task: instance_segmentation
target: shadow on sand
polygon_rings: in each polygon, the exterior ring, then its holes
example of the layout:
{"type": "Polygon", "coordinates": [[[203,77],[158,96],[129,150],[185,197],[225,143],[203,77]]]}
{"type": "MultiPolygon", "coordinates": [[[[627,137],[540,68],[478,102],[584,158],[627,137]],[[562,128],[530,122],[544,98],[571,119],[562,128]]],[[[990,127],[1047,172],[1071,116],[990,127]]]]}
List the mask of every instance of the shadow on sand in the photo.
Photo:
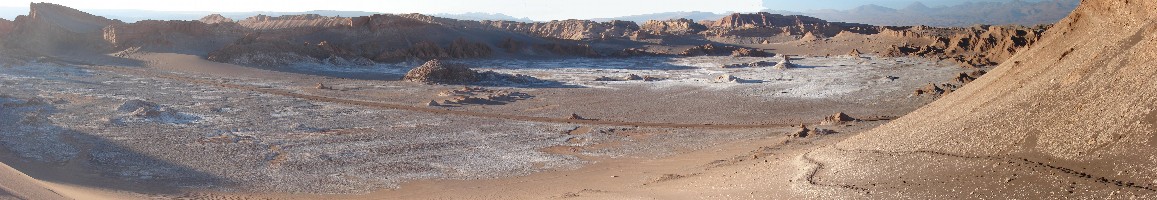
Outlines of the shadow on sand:
{"type": "MultiPolygon", "coordinates": [[[[55,113],[56,107],[50,103],[36,98],[23,99],[4,96],[0,96],[0,120],[0,137],[0,161],[34,178],[50,182],[149,194],[181,194],[181,188],[200,188],[229,186],[233,184],[214,175],[169,162],[118,144],[125,141],[113,141],[88,133],[56,125],[48,117],[55,113]]],[[[148,136],[143,136],[126,142],[146,140],[148,136]]]]}

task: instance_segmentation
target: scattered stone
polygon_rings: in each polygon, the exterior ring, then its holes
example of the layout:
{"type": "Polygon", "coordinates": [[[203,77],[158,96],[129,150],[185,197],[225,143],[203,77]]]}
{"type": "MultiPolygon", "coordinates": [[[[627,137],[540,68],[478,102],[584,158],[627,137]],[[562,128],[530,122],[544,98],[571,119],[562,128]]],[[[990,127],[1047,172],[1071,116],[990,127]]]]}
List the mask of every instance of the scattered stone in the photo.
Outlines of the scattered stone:
{"type": "Polygon", "coordinates": [[[572,113],[568,118],[568,119],[573,120],[586,120],[586,119],[578,115],[576,114],[578,113],[572,113]]]}
{"type": "Polygon", "coordinates": [[[621,78],[611,77],[602,76],[595,79],[595,81],[632,81],[636,80],[651,81],[655,81],[660,80],[660,78],[648,76],[641,76],[634,74],[628,74],[621,78]]]}
{"type": "Polygon", "coordinates": [[[716,83],[734,83],[739,81],[740,79],[736,77],[729,74],[725,74],[717,77],[715,80],[716,83]]]}
{"type": "Polygon", "coordinates": [[[825,118],[820,124],[829,125],[842,124],[848,122],[852,122],[859,121],[858,119],[851,117],[845,113],[839,112],[825,118]]]}
{"type": "Polygon", "coordinates": [[[430,100],[427,104],[427,106],[441,106],[440,104],[433,100],[430,100]]]}
{"type": "Polygon", "coordinates": [[[943,89],[934,84],[930,83],[929,83],[922,88],[915,91],[914,94],[918,96],[927,94],[932,95],[941,95],[947,92],[943,89]]]}
{"type": "Polygon", "coordinates": [[[648,75],[649,76],[645,76],[641,79],[644,81],[658,81],[663,80],[662,78],[650,76],[648,75]]]}
{"type": "Polygon", "coordinates": [[[777,64],[776,62],[762,61],[757,61],[759,62],[744,63],[725,65],[722,66],[722,68],[738,68],[753,67],[751,68],[764,67],[773,66],[777,64]]]}
{"type": "Polygon", "coordinates": [[[733,57],[765,57],[774,55],[761,50],[757,50],[745,48],[739,48],[737,49],[732,51],[730,56],[733,57]]]}
{"type": "Polygon", "coordinates": [[[635,74],[628,74],[622,79],[627,80],[644,80],[644,77],[641,77],[635,74]]]}
{"type": "Polygon", "coordinates": [[[315,89],[326,90],[331,90],[332,88],[327,86],[322,83],[320,83],[320,82],[316,84],[315,89]]]}
{"type": "Polygon", "coordinates": [[[838,133],[836,131],[828,129],[824,129],[816,128],[811,131],[812,136],[813,135],[826,135],[838,133]]]}
{"type": "Polygon", "coordinates": [[[977,79],[981,76],[987,73],[983,70],[978,70],[970,73],[960,73],[954,80],[962,85],[967,84],[977,79]]]}
{"type": "Polygon", "coordinates": [[[788,134],[789,137],[802,138],[804,138],[808,136],[811,131],[812,130],[808,129],[806,125],[800,125],[800,129],[796,131],[792,132],[788,134]]]}
{"type": "Polygon", "coordinates": [[[622,81],[622,80],[610,77],[602,76],[599,77],[594,79],[594,81],[622,81]]]}

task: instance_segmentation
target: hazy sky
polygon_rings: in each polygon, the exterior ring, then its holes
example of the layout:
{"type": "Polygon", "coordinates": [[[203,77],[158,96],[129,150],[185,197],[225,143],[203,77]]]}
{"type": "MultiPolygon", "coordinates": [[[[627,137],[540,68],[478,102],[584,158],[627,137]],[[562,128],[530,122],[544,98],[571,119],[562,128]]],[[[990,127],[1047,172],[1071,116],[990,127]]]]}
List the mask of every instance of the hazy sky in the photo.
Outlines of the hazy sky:
{"type": "MultiPolygon", "coordinates": [[[[321,0],[287,0],[265,1],[237,0],[45,0],[36,0],[59,4],[83,10],[88,9],[132,9],[166,11],[203,11],[226,12],[259,11],[282,11],[286,12],[320,10],[365,11],[391,13],[452,13],[475,12],[501,13],[517,17],[526,17],[537,20],[568,19],[572,18],[583,19],[678,11],[739,12],[753,12],[768,8],[776,10],[803,11],[818,9],[846,9],[867,4],[875,4],[893,7],[902,7],[918,0],[587,0],[577,1],[555,0],[321,0]]],[[[16,0],[2,0],[0,7],[11,7],[6,9],[0,9],[0,18],[12,19],[16,13],[25,14],[29,3],[16,0]]],[[[930,6],[961,3],[969,0],[919,0],[930,6]]],[[[1011,1],[1009,0],[983,0],[987,1],[1011,1]]]]}

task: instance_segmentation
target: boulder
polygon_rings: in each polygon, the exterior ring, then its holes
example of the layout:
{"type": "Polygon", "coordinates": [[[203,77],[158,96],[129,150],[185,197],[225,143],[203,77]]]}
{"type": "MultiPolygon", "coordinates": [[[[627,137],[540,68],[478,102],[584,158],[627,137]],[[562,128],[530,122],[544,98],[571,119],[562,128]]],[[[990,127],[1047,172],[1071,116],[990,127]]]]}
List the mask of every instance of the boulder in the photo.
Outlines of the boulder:
{"type": "Polygon", "coordinates": [[[737,49],[732,51],[730,56],[733,57],[766,57],[774,55],[761,50],[757,50],[745,48],[739,48],[737,49]]]}
{"type": "Polygon", "coordinates": [[[584,120],[586,119],[580,116],[576,114],[578,113],[572,113],[568,118],[568,119],[573,120],[584,120]]]}
{"type": "Polygon", "coordinates": [[[825,118],[821,123],[826,125],[839,124],[850,122],[859,121],[859,120],[841,112],[839,112],[825,118]]]}
{"type": "Polygon", "coordinates": [[[729,74],[725,74],[717,77],[716,76],[715,82],[718,83],[731,83],[738,82],[740,79],[736,77],[729,74]]]}
{"type": "Polygon", "coordinates": [[[809,135],[812,131],[805,125],[800,125],[800,129],[796,130],[797,131],[790,132],[786,135],[789,137],[800,138],[804,138],[809,136],[809,135]]]}
{"type": "Polygon", "coordinates": [[[790,62],[790,56],[786,55],[782,55],[782,60],[774,66],[773,67],[773,68],[778,69],[786,69],[795,68],[796,66],[790,62]]]}

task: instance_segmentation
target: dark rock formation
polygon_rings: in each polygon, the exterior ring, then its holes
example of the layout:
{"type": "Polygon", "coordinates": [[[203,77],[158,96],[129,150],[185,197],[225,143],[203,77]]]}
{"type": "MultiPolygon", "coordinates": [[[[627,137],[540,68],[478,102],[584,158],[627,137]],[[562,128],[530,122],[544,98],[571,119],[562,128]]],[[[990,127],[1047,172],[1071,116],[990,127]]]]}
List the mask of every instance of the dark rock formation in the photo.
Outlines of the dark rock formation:
{"type": "Polygon", "coordinates": [[[839,112],[825,118],[821,123],[822,124],[829,124],[827,125],[836,124],[840,124],[848,122],[860,121],[859,120],[841,112],[839,112]]]}
{"type": "Polygon", "coordinates": [[[478,73],[466,66],[461,64],[442,62],[436,59],[428,61],[422,65],[411,70],[405,75],[404,80],[414,82],[419,82],[429,84],[466,84],[479,81],[478,73]]]}
{"type": "Polygon", "coordinates": [[[18,16],[13,22],[14,28],[5,39],[5,44],[24,49],[39,54],[70,54],[78,52],[109,52],[113,49],[103,41],[102,30],[106,26],[124,23],[119,21],[109,19],[59,5],[47,3],[31,3],[29,15],[18,16]]]}
{"type": "Polygon", "coordinates": [[[765,57],[775,55],[761,50],[757,50],[739,47],[723,45],[717,46],[713,44],[704,44],[706,45],[695,46],[686,50],[679,54],[681,56],[722,56],[745,57],[765,57]]]}
{"type": "Polygon", "coordinates": [[[903,37],[924,38],[936,41],[933,45],[921,46],[894,46],[880,55],[885,56],[913,56],[928,57],[952,60],[966,67],[978,67],[995,65],[1011,57],[1019,50],[1035,43],[1050,26],[1025,27],[1021,26],[977,26],[966,28],[935,28],[918,26],[916,27],[884,27],[880,33],[895,37],[903,37]]]}

